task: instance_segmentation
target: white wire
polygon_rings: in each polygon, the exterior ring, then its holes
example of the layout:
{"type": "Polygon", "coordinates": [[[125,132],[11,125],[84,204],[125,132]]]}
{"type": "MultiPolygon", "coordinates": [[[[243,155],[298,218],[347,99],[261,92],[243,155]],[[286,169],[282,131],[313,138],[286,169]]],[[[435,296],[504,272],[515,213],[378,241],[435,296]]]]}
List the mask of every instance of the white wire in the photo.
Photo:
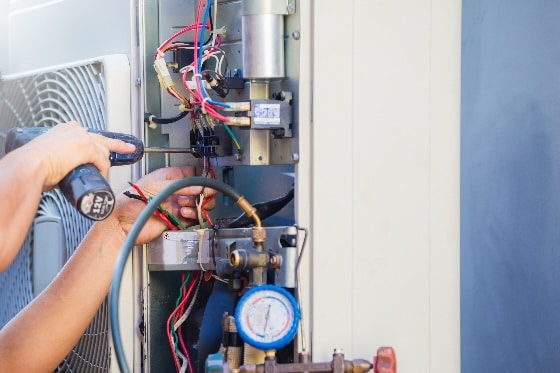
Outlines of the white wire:
{"type": "Polygon", "coordinates": [[[229,284],[229,280],[221,278],[218,276],[214,274],[212,274],[212,277],[217,280],[223,283],[228,284],[229,284]]]}
{"type": "MultiPolygon", "coordinates": [[[[210,96],[206,95],[208,96],[204,97],[201,105],[202,109],[202,112],[205,114],[207,114],[206,107],[207,102],[211,100],[210,96]]],[[[201,227],[203,223],[203,221],[201,217],[200,210],[199,213],[199,220],[201,223],[201,227]]]]}
{"type": "Polygon", "coordinates": [[[190,314],[194,306],[195,302],[197,298],[198,292],[200,288],[201,282],[203,276],[201,275],[196,289],[191,302],[181,317],[177,320],[173,326],[174,330],[177,331],[179,327],[183,324],[190,314]]]}
{"type": "Polygon", "coordinates": [[[182,354],[183,353],[179,350],[176,351],[178,357],[181,358],[182,362],[179,372],[180,373],[185,373],[188,367],[188,360],[186,356],[182,354]]]}
{"type": "Polygon", "coordinates": [[[218,6],[217,0],[214,0],[214,7],[213,12],[214,10],[213,22],[213,26],[212,35],[213,33],[212,42],[212,46],[213,48],[216,44],[216,40],[217,36],[216,32],[217,18],[217,4],[218,6]]]}
{"type": "MultiPolygon", "coordinates": [[[[222,56],[220,58],[218,63],[217,64],[216,72],[221,75],[222,73],[222,68],[223,62],[225,59],[225,54],[222,53],[222,56]]],[[[225,72],[224,73],[225,75],[225,72]]]]}

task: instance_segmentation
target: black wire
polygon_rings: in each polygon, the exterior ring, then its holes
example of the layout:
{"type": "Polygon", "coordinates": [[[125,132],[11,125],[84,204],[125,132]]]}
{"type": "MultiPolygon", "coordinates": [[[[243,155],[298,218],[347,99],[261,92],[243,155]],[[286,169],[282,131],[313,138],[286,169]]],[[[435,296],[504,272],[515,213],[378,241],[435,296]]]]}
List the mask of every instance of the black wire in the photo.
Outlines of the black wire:
{"type": "Polygon", "coordinates": [[[167,118],[157,117],[154,115],[150,113],[145,113],[144,118],[144,122],[147,123],[153,122],[159,124],[168,124],[176,122],[185,117],[190,112],[186,111],[183,111],[178,115],[174,117],[167,118]]]}
{"type": "Polygon", "coordinates": [[[119,303],[120,289],[125,266],[128,258],[133,247],[140,232],[152,214],[163,201],[179,189],[191,186],[205,186],[221,192],[237,202],[244,197],[227,184],[217,180],[200,177],[188,177],[190,178],[179,179],[166,187],[152,199],[148,203],[139,215],[129,232],[118,255],[113,274],[113,279],[109,296],[109,306],[111,331],[115,354],[121,372],[126,373],[130,372],[125,356],[120,332],[119,317],[119,303]]]}
{"type": "MultiPolygon", "coordinates": [[[[210,8],[208,12],[209,12],[209,16],[210,30],[213,30],[214,26],[213,27],[212,10],[212,4],[209,5],[210,8]]],[[[208,38],[205,42],[204,44],[208,44],[212,38],[213,36],[212,32],[210,32],[210,34],[208,38]]]]}
{"type": "Polygon", "coordinates": [[[123,194],[128,197],[132,199],[136,199],[143,202],[146,202],[141,196],[134,194],[128,191],[125,191],[123,194]]]}

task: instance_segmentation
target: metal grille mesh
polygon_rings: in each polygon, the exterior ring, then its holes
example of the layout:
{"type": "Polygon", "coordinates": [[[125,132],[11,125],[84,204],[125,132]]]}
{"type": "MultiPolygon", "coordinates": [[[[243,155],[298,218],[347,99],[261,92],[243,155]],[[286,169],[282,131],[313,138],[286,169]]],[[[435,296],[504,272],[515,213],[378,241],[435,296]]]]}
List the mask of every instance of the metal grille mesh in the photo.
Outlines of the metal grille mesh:
{"type": "MultiPolygon", "coordinates": [[[[21,77],[0,82],[0,155],[3,155],[7,129],[18,126],[53,126],[59,123],[75,120],[88,128],[105,129],[106,104],[105,99],[105,86],[102,63],[92,63],[21,77]]],[[[105,300],[85,333],[72,351],[55,371],[62,372],[108,372],[110,365],[110,351],[108,335],[108,308],[105,300]]],[[[32,232],[30,231],[17,257],[8,269],[0,275],[0,327],[4,325],[18,312],[33,299],[32,258],[32,232]]],[[[44,194],[36,216],[61,216],[67,250],[66,257],[70,256],[89,228],[92,223],[70,206],[57,189],[44,194]]]]}

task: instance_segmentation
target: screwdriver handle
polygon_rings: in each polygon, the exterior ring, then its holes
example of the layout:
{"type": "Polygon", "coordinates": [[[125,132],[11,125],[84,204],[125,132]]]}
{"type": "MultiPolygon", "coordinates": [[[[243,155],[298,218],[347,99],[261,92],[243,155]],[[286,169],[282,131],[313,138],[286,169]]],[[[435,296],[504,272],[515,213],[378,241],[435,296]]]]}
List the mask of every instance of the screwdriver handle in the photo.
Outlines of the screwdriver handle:
{"type": "Polygon", "coordinates": [[[144,145],[142,141],[135,136],[129,134],[114,132],[90,129],[88,129],[89,132],[96,133],[104,136],[109,138],[116,139],[126,142],[135,146],[135,151],[129,154],[113,152],[110,152],[109,160],[110,160],[112,166],[130,165],[135,163],[140,160],[143,156],[144,152],[144,145]]]}

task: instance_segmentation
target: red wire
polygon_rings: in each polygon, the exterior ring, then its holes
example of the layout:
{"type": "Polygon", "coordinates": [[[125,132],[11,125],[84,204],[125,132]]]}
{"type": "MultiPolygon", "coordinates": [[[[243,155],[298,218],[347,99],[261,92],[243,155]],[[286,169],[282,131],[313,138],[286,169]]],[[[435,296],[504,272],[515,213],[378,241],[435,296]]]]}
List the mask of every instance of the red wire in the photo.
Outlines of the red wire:
{"type": "MultiPolygon", "coordinates": [[[[194,287],[198,281],[200,275],[197,271],[195,277],[192,281],[186,294],[183,298],[180,303],[172,312],[168,317],[166,325],[168,341],[169,341],[173,356],[176,369],[179,373],[180,369],[180,366],[178,358],[175,352],[175,348],[170,330],[174,327],[171,324],[172,321],[180,309],[184,308],[185,305],[188,301],[194,287]]],[[[190,357],[186,348],[185,347],[185,351],[189,367],[192,373],[192,367],[190,357]]],[[[184,342],[182,346],[184,348],[184,342]]],[[[181,336],[180,339],[181,342],[181,336]]]]}
{"type": "Polygon", "coordinates": [[[208,213],[208,212],[205,207],[209,202],[215,199],[215,195],[213,195],[204,200],[201,206],[201,211],[208,222],[212,227],[214,226],[213,222],[208,213]]]}
{"type": "Polygon", "coordinates": [[[181,330],[182,330],[182,326],[178,328],[179,342],[185,356],[186,357],[188,366],[189,366],[189,370],[192,372],[191,360],[184,342],[181,330]]]}
{"type": "MultiPolygon", "coordinates": [[[[182,332],[182,325],[178,328],[177,332],[181,348],[186,358],[190,369],[190,357],[188,353],[188,350],[183,339],[182,332]]],[[[182,315],[185,309],[185,305],[184,305],[179,304],[177,314],[182,315]]],[[[183,300],[185,298],[187,294],[184,287],[183,286],[181,290],[182,292],[181,296],[183,300]]],[[[182,272],[181,281],[182,284],[185,280],[186,276],[186,272],[182,272]]]]}
{"type": "Polygon", "coordinates": [[[207,221],[212,228],[214,226],[213,222],[208,213],[206,210],[202,209],[202,213],[207,221]]]}
{"type": "MultiPolygon", "coordinates": [[[[171,222],[167,216],[160,211],[155,209],[154,214],[157,216],[165,223],[170,230],[177,230],[178,228],[171,222]]],[[[147,197],[139,186],[131,182],[129,182],[130,186],[135,189],[140,196],[143,202],[146,204],[148,203],[148,197],[147,197]]]]}
{"type": "MultiPolygon", "coordinates": [[[[230,123],[231,119],[220,114],[215,111],[213,105],[206,102],[202,96],[202,91],[200,83],[200,79],[195,78],[197,92],[197,97],[206,112],[215,118],[221,121],[226,123],[230,123]]],[[[202,5],[203,1],[201,0],[198,4],[195,22],[197,28],[194,34],[194,43],[195,47],[194,52],[194,75],[195,77],[199,74],[198,67],[199,31],[200,27],[200,18],[202,11],[202,5]]]]}
{"type": "Polygon", "coordinates": [[[165,214],[158,210],[155,210],[154,212],[156,216],[158,216],[167,226],[170,230],[178,230],[179,228],[174,225],[165,214]]]}
{"type": "MultiPolygon", "coordinates": [[[[172,40],[186,32],[194,30],[198,30],[198,28],[202,25],[199,25],[193,24],[188,26],[187,26],[174,34],[161,44],[159,48],[157,49],[161,50],[162,49],[172,40]]],[[[155,58],[156,60],[158,51],[157,50],[154,56],[154,60],[155,58]]],[[[205,28],[210,29],[209,26],[205,26],[205,28]]]]}
{"type": "Polygon", "coordinates": [[[217,179],[217,175],[213,167],[212,166],[211,164],[209,167],[209,170],[210,174],[213,179],[217,179]]]}
{"type": "Polygon", "coordinates": [[[171,320],[172,314],[171,314],[167,321],[167,331],[166,329],[168,341],[170,346],[174,362],[177,372],[181,371],[180,370],[180,367],[177,355],[175,351],[175,347],[173,341],[172,335],[171,334],[171,330],[169,326],[171,320]]]}
{"type": "MultiPolygon", "coordinates": [[[[207,204],[215,199],[215,195],[212,195],[204,200],[202,203],[201,207],[201,211],[207,221],[210,225],[212,227],[214,226],[213,222],[209,215],[207,210],[205,208],[207,204]]],[[[213,179],[217,179],[217,176],[213,167],[210,163],[209,163],[207,158],[205,158],[204,160],[205,164],[205,167],[208,163],[208,171],[213,179]]]]}
{"type": "MultiPolygon", "coordinates": [[[[195,21],[196,29],[194,33],[194,51],[193,55],[194,59],[193,58],[194,69],[193,71],[195,75],[199,73],[198,70],[198,49],[199,47],[198,42],[200,23],[200,18],[202,7],[202,0],[200,0],[198,4],[196,16],[195,21]]],[[[200,88],[199,79],[195,79],[197,90],[199,92],[200,92],[200,88]]]]}

